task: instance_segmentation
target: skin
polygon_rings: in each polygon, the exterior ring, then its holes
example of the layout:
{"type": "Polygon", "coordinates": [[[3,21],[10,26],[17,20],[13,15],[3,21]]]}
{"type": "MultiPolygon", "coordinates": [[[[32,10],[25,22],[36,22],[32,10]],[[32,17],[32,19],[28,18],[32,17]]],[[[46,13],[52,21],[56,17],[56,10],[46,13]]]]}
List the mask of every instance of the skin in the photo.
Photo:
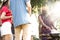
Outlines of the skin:
{"type": "Polygon", "coordinates": [[[28,10],[29,15],[31,15],[31,6],[30,1],[26,3],[27,7],[27,12],[28,10]]]}
{"type": "Polygon", "coordinates": [[[5,19],[12,18],[12,16],[5,16],[6,14],[6,12],[2,12],[1,19],[5,19]]]}
{"type": "Polygon", "coordinates": [[[51,30],[51,28],[44,23],[41,17],[42,16],[39,16],[39,20],[43,26],[44,26],[48,29],[51,30]]]}
{"type": "MultiPolygon", "coordinates": [[[[47,27],[46,28],[50,30],[54,29],[58,30],[53,26],[55,25],[51,25],[51,27],[47,26],[43,21],[43,20],[41,16],[37,17],[39,18],[39,20],[43,26],[47,27]]],[[[42,10],[42,14],[44,11],[43,11],[44,9],[46,13],[47,13],[46,9],[47,11],[46,7],[43,6],[41,12],[42,10]]],[[[51,23],[53,24],[52,20],[51,23]]]]}

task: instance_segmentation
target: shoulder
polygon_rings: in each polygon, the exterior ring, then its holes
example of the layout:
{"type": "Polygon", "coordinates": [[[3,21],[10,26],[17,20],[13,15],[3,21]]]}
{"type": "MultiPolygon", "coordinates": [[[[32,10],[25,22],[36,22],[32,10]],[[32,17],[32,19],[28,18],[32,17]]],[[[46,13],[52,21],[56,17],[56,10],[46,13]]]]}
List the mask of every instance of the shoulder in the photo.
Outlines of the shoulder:
{"type": "Polygon", "coordinates": [[[3,11],[6,12],[8,11],[8,7],[7,6],[3,6],[1,10],[3,13],[3,11]]]}
{"type": "Polygon", "coordinates": [[[41,14],[37,17],[40,19],[41,18],[41,14]]]}
{"type": "Polygon", "coordinates": [[[8,9],[8,7],[7,6],[3,6],[2,9],[8,9]]]}
{"type": "Polygon", "coordinates": [[[42,14],[39,14],[39,16],[42,16],[42,14]]]}

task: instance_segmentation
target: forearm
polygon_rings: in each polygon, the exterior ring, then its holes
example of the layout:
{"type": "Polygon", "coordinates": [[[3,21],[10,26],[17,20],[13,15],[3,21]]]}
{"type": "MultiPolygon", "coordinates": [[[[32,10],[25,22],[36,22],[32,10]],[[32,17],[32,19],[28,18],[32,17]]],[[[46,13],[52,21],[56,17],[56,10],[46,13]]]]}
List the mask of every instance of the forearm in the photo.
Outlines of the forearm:
{"type": "Polygon", "coordinates": [[[57,31],[57,28],[53,26],[52,25],[52,29],[56,29],[57,31]]]}
{"type": "Polygon", "coordinates": [[[44,23],[42,23],[43,26],[47,28],[50,27],[48,26],[44,23]]]}
{"type": "Polygon", "coordinates": [[[28,12],[31,16],[31,7],[28,7],[28,12]]]}
{"type": "Polygon", "coordinates": [[[6,17],[2,17],[1,19],[5,19],[12,18],[12,16],[4,16],[6,17]]]}
{"type": "Polygon", "coordinates": [[[31,4],[29,0],[27,3],[26,1],[27,9],[28,12],[31,16],[31,4]]]}
{"type": "Polygon", "coordinates": [[[48,28],[49,26],[46,25],[43,21],[41,17],[42,16],[39,16],[39,20],[44,27],[48,28]]]}

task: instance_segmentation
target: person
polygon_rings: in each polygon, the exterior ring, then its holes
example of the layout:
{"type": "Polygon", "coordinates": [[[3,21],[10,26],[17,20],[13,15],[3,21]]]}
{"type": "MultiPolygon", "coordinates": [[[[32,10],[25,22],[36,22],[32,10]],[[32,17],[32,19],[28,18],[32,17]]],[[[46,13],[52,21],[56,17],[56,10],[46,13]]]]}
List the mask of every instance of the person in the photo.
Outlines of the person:
{"type": "MultiPolygon", "coordinates": [[[[42,25],[42,26],[39,31],[41,32],[39,33],[43,35],[43,36],[48,34],[48,37],[50,33],[51,35],[51,31],[53,28],[56,29],[54,26],[53,22],[50,17],[51,16],[47,14],[47,11],[46,6],[43,6],[42,9],[41,13],[42,12],[39,16],[38,15],[39,21],[42,25]]],[[[40,39],[45,40],[50,40],[46,37],[43,37],[40,39]]]]}
{"type": "Polygon", "coordinates": [[[1,9],[0,10],[1,10],[0,14],[1,14],[0,18],[2,22],[1,28],[1,32],[2,40],[11,40],[12,36],[11,28],[12,24],[12,19],[11,21],[12,17],[12,13],[10,9],[9,8],[8,4],[8,0],[3,0],[2,2],[1,9]]]}
{"type": "Polygon", "coordinates": [[[31,11],[31,7],[30,0],[10,0],[10,8],[12,11],[13,17],[13,21],[15,32],[15,40],[23,40],[21,39],[26,40],[31,40],[31,36],[30,31],[31,30],[30,27],[30,21],[31,11]],[[22,33],[22,31],[23,31],[23,32],[22,33]]]}
{"type": "MultiPolygon", "coordinates": [[[[2,40],[1,33],[1,28],[2,22],[0,17],[0,20],[0,40],[2,40]]],[[[2,2],[1,0],[0,1],[0,9],[1,9],[2,2]]],[[[1,14],[1,12],[1,10],[0,11],[1,14]]],[[[0,14],[1,15],[0,16],[2,15],[0,14]]]]}

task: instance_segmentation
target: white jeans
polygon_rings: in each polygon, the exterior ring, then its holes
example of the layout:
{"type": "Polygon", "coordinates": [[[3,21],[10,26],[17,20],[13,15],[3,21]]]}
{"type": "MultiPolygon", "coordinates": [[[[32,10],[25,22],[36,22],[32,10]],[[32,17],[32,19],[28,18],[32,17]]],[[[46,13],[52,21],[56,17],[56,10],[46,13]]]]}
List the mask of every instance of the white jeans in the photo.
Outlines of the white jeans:
{"type": "Polygon", "coordinates": [[[12,26],[10,22],[4,22],[1,27],[1,36],[9,34],[11,34],[12,36],[11,27],[12,26]]]}

